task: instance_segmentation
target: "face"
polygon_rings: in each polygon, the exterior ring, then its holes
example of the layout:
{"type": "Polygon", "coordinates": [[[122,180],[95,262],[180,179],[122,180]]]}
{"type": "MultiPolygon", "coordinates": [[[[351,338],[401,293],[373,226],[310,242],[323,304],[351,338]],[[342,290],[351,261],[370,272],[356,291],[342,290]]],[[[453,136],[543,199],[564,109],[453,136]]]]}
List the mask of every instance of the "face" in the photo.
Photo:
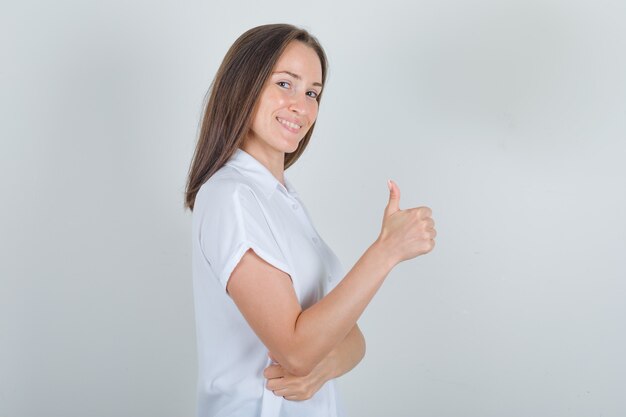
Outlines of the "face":
{"type": "Polygon", "coordinates": [[[260,95],[252,125],[245,139],[246,144],[255,148],[263,148],[263,153],[290,153],[296,150],[300,141],[306,134],[316,119],[318,111],[318,104],[317,97],[321,92],[322,73],[320,60],[316,52],[310,47],[300,41],[293,41],[286,48],[276,64],[260,95]]]}

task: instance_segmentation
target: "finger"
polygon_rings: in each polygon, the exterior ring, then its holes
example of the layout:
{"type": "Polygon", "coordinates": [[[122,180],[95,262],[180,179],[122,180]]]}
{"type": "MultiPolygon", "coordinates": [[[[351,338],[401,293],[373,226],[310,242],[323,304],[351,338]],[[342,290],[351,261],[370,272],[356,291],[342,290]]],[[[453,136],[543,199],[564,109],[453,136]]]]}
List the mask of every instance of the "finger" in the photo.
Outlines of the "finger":
{"type": "Polygon", "coordinates": [[[416,209],[418,213],[420,219],[424,219],[431,218],[432,216],[432,210],[428,207],[422,206],[424,207],[419,207],[416,209]]]}
{"type": "Polygon", "coordinates": [[[266,368],[265,369],[263,373],[264,377],[269,379],[272,378],[279,378],[284,376],[285,372],[281,365],[271,365],[266,368]]]}
{"type": "Polygon", "coordinates": [[[385,209],[385,216],[388,216],[400,210],[399,206],[400,198],[400,191],[396,183],[392,180],[388,180],[388,187],[390,192],[389,196],[389,200],[387,205],[385,209]]]}
{"type": "Polygon", "coordinates": [[[265,385],[267,389],[273,391],[286,389],[284,382],[282,378],[277,378],[273,379],[268,379],[265,385]]]}
{"type": "Polygon", "coordinates": [[[286,396],[294,394],[290,392],[288,388],[279,388],[277,389],[272,390],[275,396],[286,396]]]}
{"type": "MultiPolygon", "coordinates": [[[[426,231],[431,230],[434,228],[434,223],[432,219],[433,218],[426,218],[424,219],[419,219],[422,221],[419,223],[419,227],[426,231]]],[[[417,212],[418,219],[421,215],[417,212]]]]}

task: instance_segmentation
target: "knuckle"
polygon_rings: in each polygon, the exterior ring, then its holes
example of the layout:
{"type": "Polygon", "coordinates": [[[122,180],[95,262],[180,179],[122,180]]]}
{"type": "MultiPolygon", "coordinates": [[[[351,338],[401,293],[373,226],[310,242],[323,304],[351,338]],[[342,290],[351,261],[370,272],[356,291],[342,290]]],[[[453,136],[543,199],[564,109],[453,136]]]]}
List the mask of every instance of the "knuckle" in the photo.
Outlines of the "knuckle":
{"type": "Polygon", "coordinates": [[[419,251],[423,254],[429,253],[432,249],[432,240],[425,240],[420,247],[421,251],[419,251]]]}

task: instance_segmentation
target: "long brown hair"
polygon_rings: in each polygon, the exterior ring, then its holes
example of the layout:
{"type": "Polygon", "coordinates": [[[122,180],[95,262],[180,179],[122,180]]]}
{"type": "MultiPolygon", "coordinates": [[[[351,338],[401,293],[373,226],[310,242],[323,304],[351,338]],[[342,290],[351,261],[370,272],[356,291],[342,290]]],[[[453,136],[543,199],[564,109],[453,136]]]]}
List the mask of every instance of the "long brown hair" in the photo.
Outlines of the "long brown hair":
{"type": "MultiPolygon", "coordinates": [[[[300,41],[314,49],[320,59],[322,71],[322,84],[325,84],[327,71],[327,59],[324,51],[317,39],[305,30],[288,24],[270,24],[256,27],[245,32],[235,41],[226,54],[209,89],[209,98],[206,106],[198,140],[189,170],[185,194],[185,207],[193,211],[196,195],[201,186],[220,168],[224,165],[243,141],[251,125],[254,111],[263,88],[281,54],[289,43],[295,40],[300,41]]],[[[307,146],[314,129],[315,122],[301,141],[295,151],[285,155],[284,169],[296,162],[307,146]]],[[[317,97],[318,103],[322,96],[321,91],[317,97]]]]}

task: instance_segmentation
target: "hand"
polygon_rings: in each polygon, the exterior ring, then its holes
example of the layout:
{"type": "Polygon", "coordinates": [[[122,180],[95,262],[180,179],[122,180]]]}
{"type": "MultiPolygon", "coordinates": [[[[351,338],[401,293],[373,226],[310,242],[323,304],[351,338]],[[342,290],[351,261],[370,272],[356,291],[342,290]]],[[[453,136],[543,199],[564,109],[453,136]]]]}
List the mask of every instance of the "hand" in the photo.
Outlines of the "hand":
{"type": "Polygon", "coordinates": [[[436,233],[431,209],[427,207],[410,208],[403,210],[399,209],[400,191],[396,183],[389,180],[390,195],[388,204],[385,209],[381,231],[378,240],[385,248],[392,258],[395,264],[427,253],[434,249],[436,233]]]}
{"type": "MultiPolygon", "coordinates": [[[[329,378],[329,374],[325,364],[326,359],[316,366],[310,374],[302,377],[293,375],[284,369],[280,364],[276,363],[269,366],[263,372],[264,377],[268,379],[266,384],[266,388],[274,392],[275,396],[283,396],[286,400],[297,401],[301,401],[309,399],[318,391],[329,378]]],[[[269,355],[273,362],[277,362],[270,353],[269,355]]]]}

